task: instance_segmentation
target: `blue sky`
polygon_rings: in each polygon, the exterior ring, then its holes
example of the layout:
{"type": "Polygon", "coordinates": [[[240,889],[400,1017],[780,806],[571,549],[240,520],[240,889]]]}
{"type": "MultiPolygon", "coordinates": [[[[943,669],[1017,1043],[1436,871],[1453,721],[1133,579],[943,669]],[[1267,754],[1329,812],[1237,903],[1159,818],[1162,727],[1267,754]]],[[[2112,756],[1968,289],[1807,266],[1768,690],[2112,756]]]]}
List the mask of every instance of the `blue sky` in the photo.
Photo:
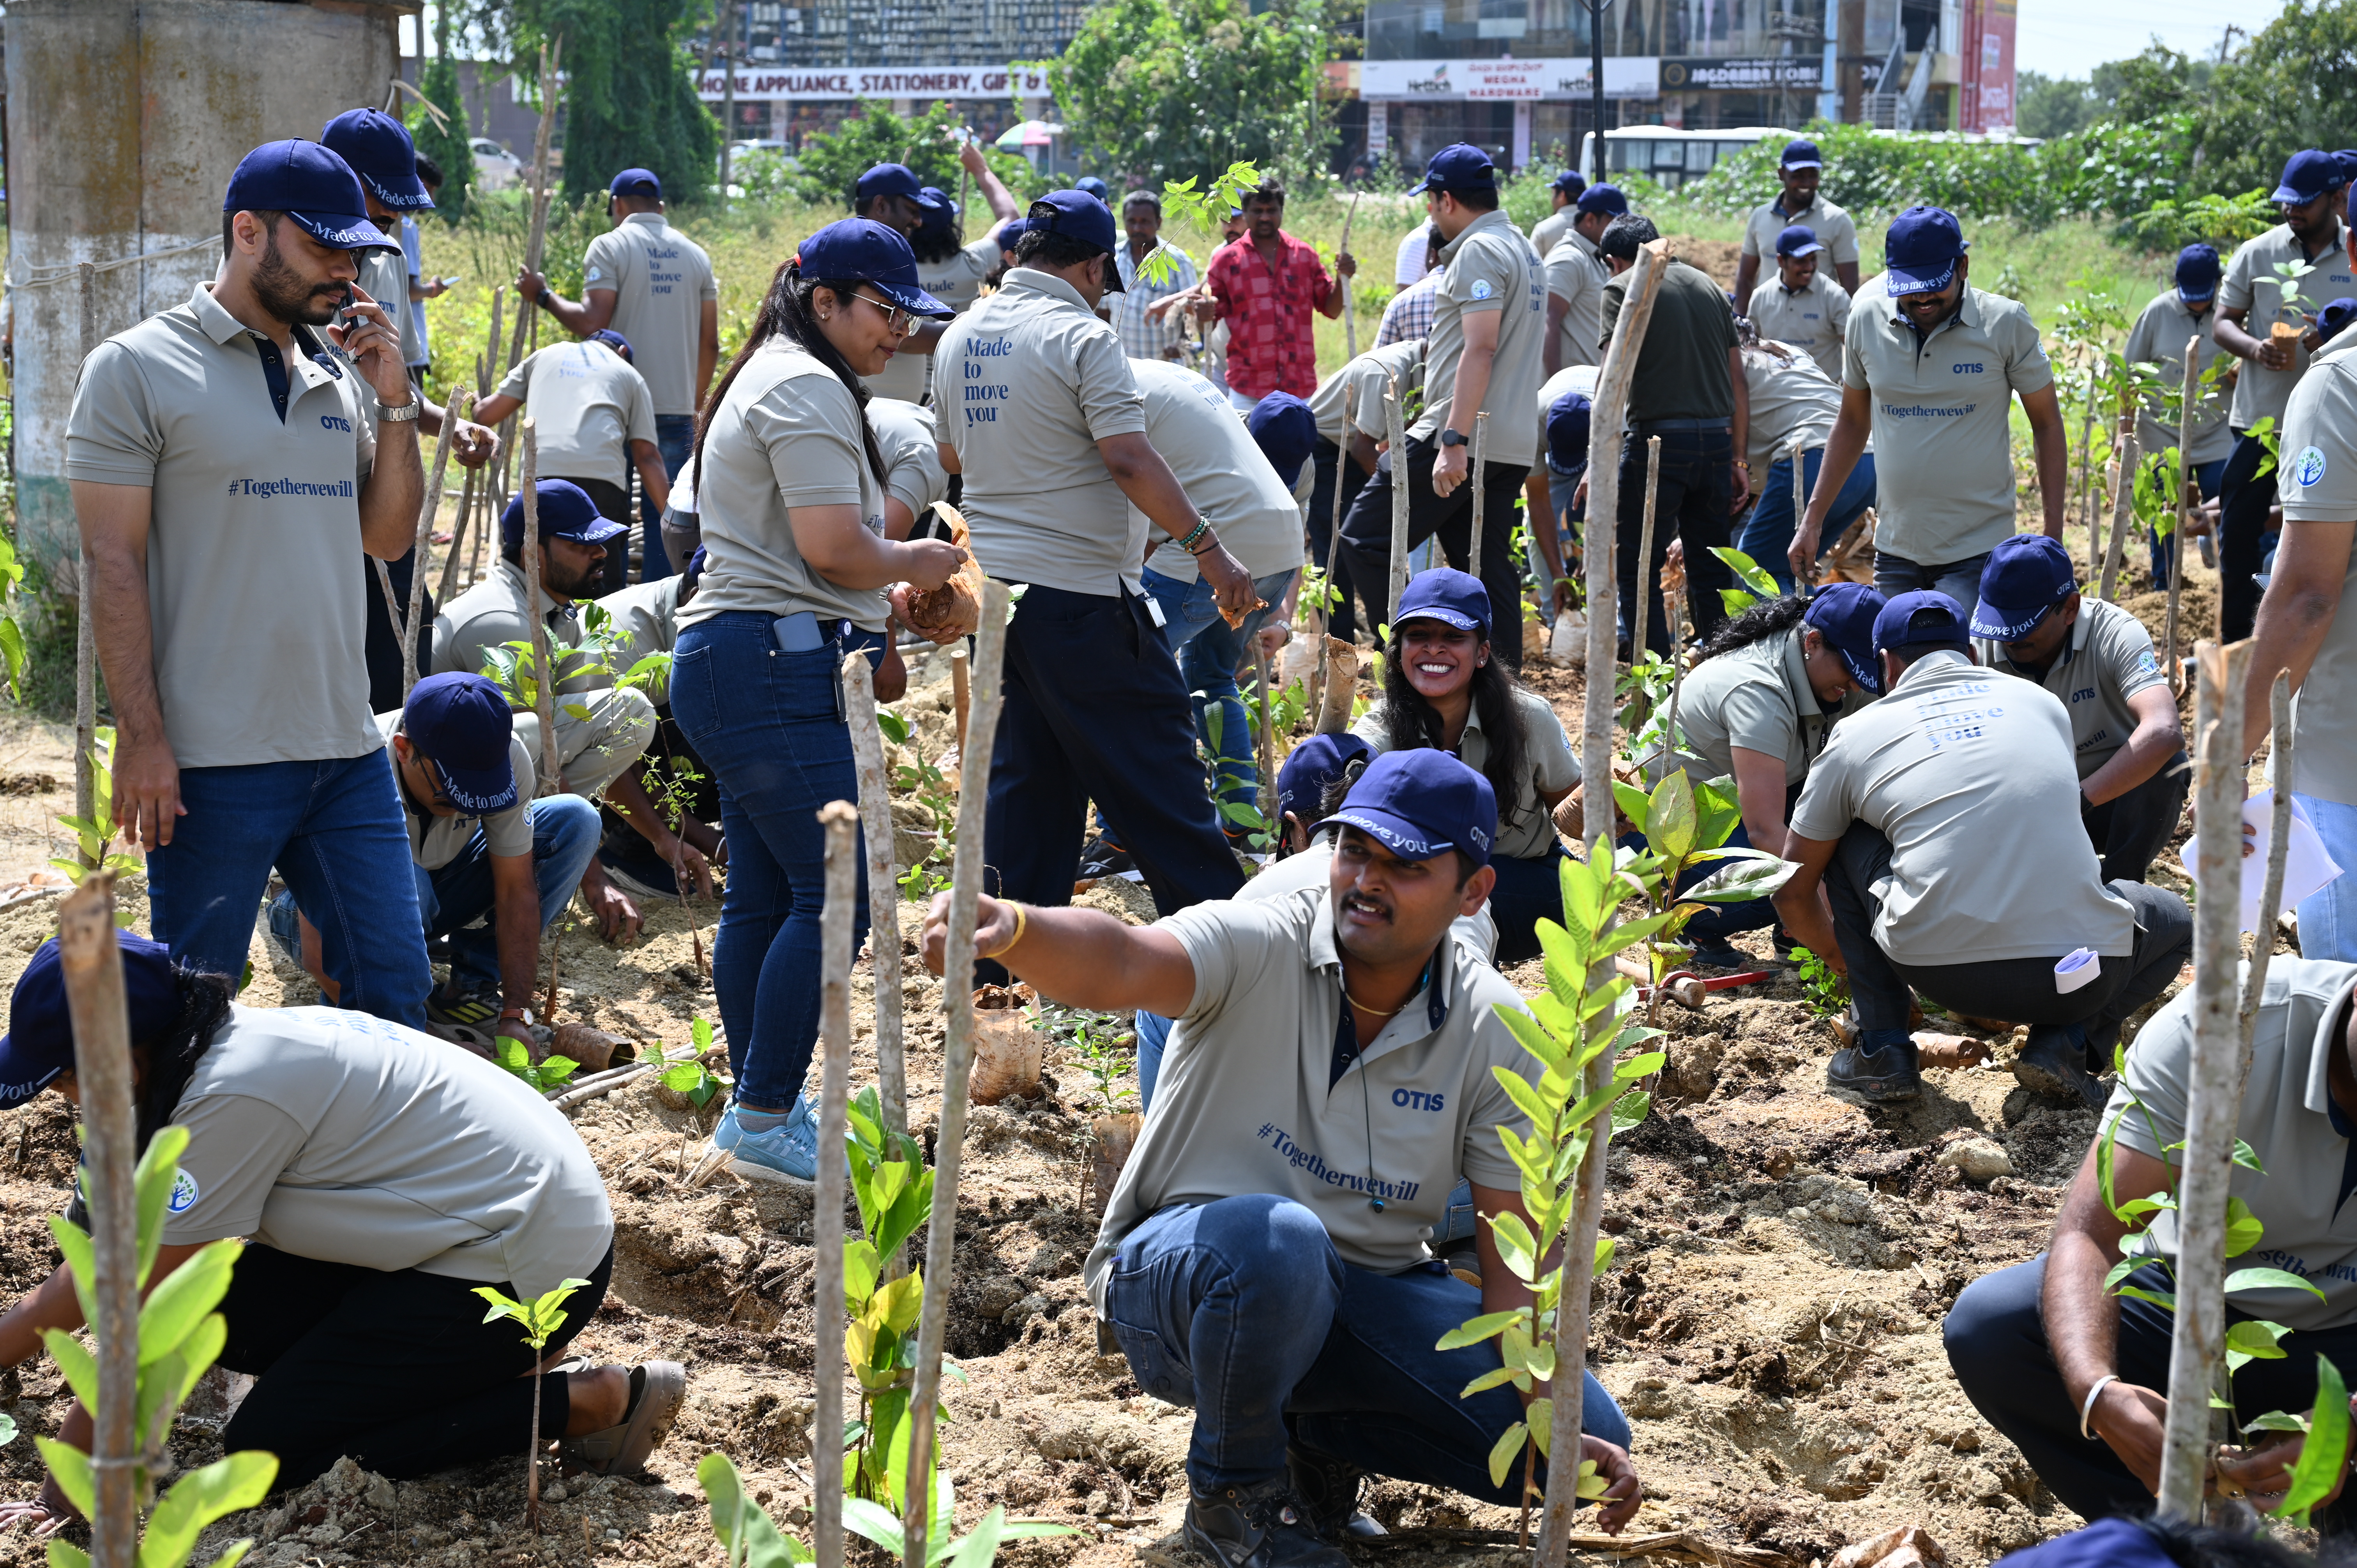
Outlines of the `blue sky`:
{"type": "Polygon", "coordinates": [[[2215,56],[2228,22],[2247,29],[2262,26],[2280,10],[2279,0],[2020,0],[2018,20],[2018,69],[2055,76],[2085,76],[2094,64],[2136,54],[2155,34],[2169,47],[2191,54],[2215,56]]]}

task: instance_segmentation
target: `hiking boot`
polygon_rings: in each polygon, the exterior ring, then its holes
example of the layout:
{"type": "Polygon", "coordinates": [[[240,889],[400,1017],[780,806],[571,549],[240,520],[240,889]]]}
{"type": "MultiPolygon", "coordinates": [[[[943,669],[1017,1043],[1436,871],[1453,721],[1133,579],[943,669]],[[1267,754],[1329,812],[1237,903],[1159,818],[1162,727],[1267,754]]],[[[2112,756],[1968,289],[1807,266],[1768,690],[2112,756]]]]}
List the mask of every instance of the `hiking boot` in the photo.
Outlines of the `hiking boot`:
{"type": "Polygon", "coordinates": [[[1099,879],[1135,869],[1134,860],[1125,849],[1100,835],[1083,846],[1077,874],[1077,880],[1099,879]]]}
{"type": "Polygon", "coordinates": [[[2084,1065],[2086,1051],[2083,1031],[2056,1026],[2033,1026],[2028,1043],[2011,1065],[2017,1080],[2034,1092],[2052,1098],[2078,1101],[2089,1109],[2101,1112],[2110,1095],[2084,1065]]]}
{"type": "Polygon", "coordinates": [[[1245,1487],[1225,1487],[1209,1493],[1191,1489],[1182,1528],[1186,1544],[1217,1568],[1349,1568],[1349,1559],[1336,1547],[1324,1541],[1309,1520],[1307,1508],[1286,1477],[1279,1477],[1245,1487]]]}
{"type": "Polygon", "coordinates": [[[713,1150],[728,1155],[727,1166],[734,1174],[783,1185],[808,1185],[815,1182],[817,1130],[806,1099],[799,1098],[784,1122],[771,1128],[756,1132],[744,1127],[739,1119],[739,1107],[732,1103],[716,1126],[711,1141],[713,1150]]]}
{"type": "Polygon", "coordinates": [[[495,987],[474,986],[462,989],[455,985],[431,993],[425,1003],[425,1014],[430,1023],[490,1033],[501,1013],[500,992],[495,987]]]}
{"type": "Polygon", "coordinates": [[[1866,1106],[1878,1106],[1912,1101],[1921,1097],[1921,1086],[1912,1043],[1869,1051],[1857,1047],[1846,1047],[1834,1055],[1827,1070],[1827,1091],[1843,1100],[1866,1106]]]}
{"type": "Polygon", "coordinates": [[[1307,1509],[1310,1525],[1321,1540],[1339,1545],[1348,1540],[1381,1537],[1390,1533],[1377,1521],[1356,1507],[1365,1472],[1357,1466],[1310,1449],[1289,1444],[1286,1455],[1287,1477],[1307,1509]]]}

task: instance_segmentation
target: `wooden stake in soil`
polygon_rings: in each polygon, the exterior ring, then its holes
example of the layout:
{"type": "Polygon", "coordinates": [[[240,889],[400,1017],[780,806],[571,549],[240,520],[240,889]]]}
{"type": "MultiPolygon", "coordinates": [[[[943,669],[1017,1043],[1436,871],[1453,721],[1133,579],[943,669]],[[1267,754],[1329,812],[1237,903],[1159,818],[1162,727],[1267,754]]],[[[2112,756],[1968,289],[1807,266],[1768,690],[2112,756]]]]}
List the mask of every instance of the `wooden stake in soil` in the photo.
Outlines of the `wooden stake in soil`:
{"type": "MultiPolygon", "coordinates": [[[[2188,341],[2186,369],[2181,387],[2176,483],[2175,525],[2172,533],[2169,608],[2166,620],[2169,663],[2173,680],[2177,667],[2175,639],[2184,564],[2183,544],[2190,517],[2190,440],[2197,390],[2199,334],[2188,341]]],[[[2223,594],[2219,595],[2220,631],[2222,637],[2223,594]]]]}
{"type": "Polygon", "coordinates": [[[463,557],[477,500],[478,485],[482,477],[477,470],[469,470],[464,477],[457,512],[436,595],[437,602],[447,603],[452,594],[460,563],[463,557]]]}
{"type": "MultiPolygon", "coordinates": [[[[111,824],[95,823],[95,692],[97,665],[93,585],[87,553],[82,548],[78,529],[76,546],[77,606],[75,695],[75,815],[99,827],[104,836],[111,837],[111,824]]],[[[95,266],[88,262],[79,263],[81,356],[85,361],[98,344],[94,290],[95,266]]],[[[85,868],[95,868],[105,849],[102,842],[94,852],[81,847],[82,838],[77,834],[77,858],[85,868]]]]}
{"type": "Polygon", "coordinates": [[[137,1557],[138,1533],[135,1434],[137,1396],[138,1251],[134,1179],[136,1138],[126,998],[115,923],[114,875],[98,870],[63,898],[59,909],[59,951],[73,1030],[93,1253],[99,1391],[91,1463],[96,1492],[91,1559],[95,1568],[132,1568],[137,1557]]]}
{"type": "Polygon", "coordinates": [[[461,386],[448,403],[420,511],[412,557],[412,581],[409,606],[401,622],[402,679],[404,702],[416,682],[415,656],[421,625],[433,523],[438,512],[445,476],[457,429],[473,405],[472,393],[461,386]]]}
{"type": "Polygon", "coordinates": [[[2094,520],[2092,489],[2092,435],[2094,421],[2094,400],[2091,392],[2083,422],[2080,467],[2082,476],[2078,509],[2082,523],[2088,531],[2090,550],[2088,574],[2090,581],[2098,576],[2101,557],[2100,532],[2094,520]]]}
{"type": "Polygon", "coordinates": [[[2276,673],[2270,691],[2272,794],[2269,850],[2255,933],[2254,950],[2247,969],[2240,1009],[2241,1075],[2247,1081],[2256,1016],[2271,961],[2276,929],[2280,913],[2294,797],[2294,756],[2289,671],[2276,673]]]}
{"type": "Polygon", "coordinates": [[[971,681],[969,650],[963,645],[952,650],[951,660],[954,722],[962,764],[967,739],[971,702],[971,681]]]}
{"type": "Polygon", "coordinates": [[[1393,512],[1388,590],[1384,599],[1386,628],[1395,618],[1399,603],[1408,577],[1409,507],[1406,436],[1400,391],[1396,378],[1391,378],[1385,399],[1392,487],[1393,512]]]}
{"type": "MultiPolygon", "coordinates": [[[[1792,516],[1796,521],[1805,516],[1806,508],[1806,488],[1804,473],[1804,446],[1803,442],[1796,438],[1788,455],[1792,471],[1791,482],[1792,516]]],[[[1795,580],[1803,588],[1813,585],[1815,580],[1815,562],[1811,562],[1795,580]]]]}
{"type": "Polygon", "coordinates": [[[946,1311],[953,1277],[958,1186],[967,1113],[967,1083],[974,1058],[975,1026],[972,981],[978,903],[984,869],[984,832],[991,753],[1000,713],[1008,594],[1005,585],[993,579],[985,585],[974,656],[975,703],[974,744],[963,747],[956,843],[943,972],[947,1021],[933,1197],[930,1218],[915,1381],[909,1406],[905,1533],[906,1568],[926,1568],[931,1498],[925,1482],[931,1469],[946,1311]]]}
{"type": "MultiPolygon", "coordinates": [[[[543,43],[539,72],[540,114],[535,133],[532,191],[533,208],[524,261],[525,271],[539,272],[542,266],[547,218],[551,198],[548,178],[552,135],[558,107],[557,83],[563,40],[561,36],[543,43]]],[[[535,302],[520,299],[506,369],[512,371],[523,355],[527,325],[536,319],[535,302]]]]}
{"type": "MultiPolygon", "coordinates": [[[[838,1434],[844,1428],[845,1309],[845,1207],[847,1185],[847,1090],[851,1046],[850,993],[857,875],[856,812],[849,803],[836,800],[817,812],[825,832],[825,888],[821,928],[823,1079],[817,1133],[818,1155],[814,1199],[815,1304],[815,1433],[838,1434]]],[[[813,1446],[813,1545],[817,1568],[840,1568],[843,1559],[844,1450],[841,1442],[821,1441],[813,1446]]],[[[851,661],[866,669],[865,658],[855,654],[851,661]]]]}
{"type": "Polygon", "coordinates": [[[531,621],[534,672],[535,710],[541,731],[542,757],[537,795],[554,794],[559,787],[559,751],[554,726],[554,693],[555,679],[545,618],[539,606],[542,597],[540,537],[536,488],[537,464],[535,420],[526,414],[521,424],[522,508],[524,526],[522,554],[524,569],[527,606],[531,621]]]}
{"type": "Polygon", "coordinates": [[[1273,725],[1272,671],[1270,657],[1255,635],[1254,650],[1258,685],[1259,721],[1256,749],[1258,771],[1257,808],[1273,840],[1281,836],[1281,823],[1277,811],[1275,748],[1273,725]]]}
{"type": "Polygon", "coordinates": [[[1355,682],[1359,660],[1355,644],[1329,636],[1325,639],[1324,664],[1328,675],[1317,722],[1317,734],[1339,735],[1349,727],[1355,696],[1355,682]]]}
{"type": "MultiPolygon", "coordinates": [[[[1346,335],[1346,359],[1357,358],[1354,299],[1354,278],[1338,277],[1337,284],[1343,290],[1344,317],[1346,335]]],[[[1354,192],[1345,216],[1337,247],[1338,255],[1348,252],[1350,231],[1360,193],[1354,192]]],[[[1338,494],[1340,474],[1338,466],[1338,494]]]]}
{"type": "Polygon", "coordinates": [[[2125,542],[2134,517],[2134,468],[2140,456],[2138,437],[2133,428],[2118,436],[2118,449],[2126,478],[2114,492],[2113,515],[2097,596],[2107,602],[2117,602],[2116,584],[2125,555],[2125,542]]]}
{"type": "Polygon", "coordinates": [[[2247,640],[2224,648],[2204,640],[2196,650],[2198,675],[2196,740],[2197,830],[2193,1042],[2179,1213],[2179,1239],[2158,1513],[2190,1522],[2201,1520],[2205,1461],[2212,1444],[2211,1391],[2216,1386],[2223,1336],[2226,1221],[2241,1064],[2239,980],[2244,685],[2252,646],[2247,640]]]}
{"type": "Polygon", "coordinates": [[[1471,507],[1468,564],[1468,571],[1478,579],[1482,575],[1482,555],[1484,538],[1484,485],[1486,446],[1486,423],[1489,416],[1486,411],[1476,413],[1469,460],[1469,476],[1471,507]]]}
{"type": "Polygon", "coordinates": [[[859,811],[866,836],[877,1079],[882,1111],[888,1128],[907,1132],[902,983],[902,960],[891,802],[870,666],[865,654],[856,653],[845,658],[842,669],[848,727],[856,761],[859,811]]]}
{"type": "Polygon", "coordinates": [[[1648,437],[1647,478],[1641,532],[1638,572],[1639,586],[1631,610],[1633,628],[1631,647],[1631,666],[1642,661],[1646,653],[1650,615],[1650,604],[1656,578],[1652,563],[1661,438],[1656,435],[1648,437]]]}

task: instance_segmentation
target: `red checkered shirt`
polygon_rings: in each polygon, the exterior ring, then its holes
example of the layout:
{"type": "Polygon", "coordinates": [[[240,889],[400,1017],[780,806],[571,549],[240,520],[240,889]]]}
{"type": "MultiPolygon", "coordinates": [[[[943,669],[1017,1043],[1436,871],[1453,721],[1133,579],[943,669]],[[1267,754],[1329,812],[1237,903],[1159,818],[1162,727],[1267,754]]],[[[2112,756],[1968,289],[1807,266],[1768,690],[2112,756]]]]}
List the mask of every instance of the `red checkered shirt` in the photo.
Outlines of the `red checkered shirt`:
{"type": "Polygon", "coordinates": [[[1279,390],[1308,399],[1318,382],[1313,317],[1337,286],[1310,245],[1280,231],[1278,263],[1272,269],[1263,259],[1249,233],[1220,248],[1211,261],[1206,280],[1232,329],[1226,376],[1231,390],[1254,400],[1279,390]]]}

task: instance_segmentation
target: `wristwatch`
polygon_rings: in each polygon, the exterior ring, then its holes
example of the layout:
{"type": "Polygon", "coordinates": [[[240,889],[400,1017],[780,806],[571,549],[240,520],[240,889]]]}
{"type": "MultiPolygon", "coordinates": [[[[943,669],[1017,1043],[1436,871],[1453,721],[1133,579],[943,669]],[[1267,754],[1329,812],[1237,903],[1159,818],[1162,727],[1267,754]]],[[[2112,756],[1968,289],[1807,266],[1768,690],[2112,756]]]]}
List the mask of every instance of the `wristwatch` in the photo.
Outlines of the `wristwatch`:
{"type": "Polygon", "coordinates": [[[400,406],[387,405],[381,402],[376,403],[376,413],[380,424],[409,423],[417,421],[421,415],[421,403],[414,396],[411,401],[400,406]]]}
{"type": "Polygon", "coordinates": [[[1443,447],[1469,446],[1469,439],[1466,435],[1452,428],[1445,428],[1439,433],[1438,441],[1443,447]]]}

